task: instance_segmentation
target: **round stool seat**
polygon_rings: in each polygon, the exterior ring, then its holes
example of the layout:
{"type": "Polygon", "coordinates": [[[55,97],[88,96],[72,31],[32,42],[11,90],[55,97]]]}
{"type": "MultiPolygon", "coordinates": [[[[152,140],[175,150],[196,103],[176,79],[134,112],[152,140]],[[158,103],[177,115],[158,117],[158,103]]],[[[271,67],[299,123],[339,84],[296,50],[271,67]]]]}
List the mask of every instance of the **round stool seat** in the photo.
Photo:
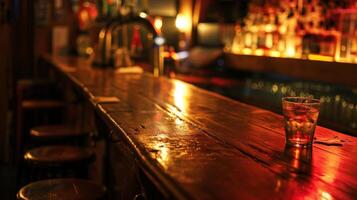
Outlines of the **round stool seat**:
{"type": "Polygon", "coordinates": [[[25,153],[24,157],[26,161],[33,163],[44,164],[54,164],[79,163],[89,161],[94,157],[94,152],[89,149],[81,147],[72,146],[64,145],[55,145],[51,146],[45,146],[32,149],[26,152],[25,153]]]}
{"type": "Polygon", "coordinates": [[[32,183],[27,185],[20,189],[17,195],[17,198],[23,200],[49,200],[47,199],[56,200],[85,200],[104,199],[105,194],[107,189],[104,186],[91,181],[78,179],[48,179],[50,180],[45,180],[32,183]]]}
{"type": "Polygon", "coordinates": [[[47,109],[63,107],[65,106],[64,102],[59,100],[40,99],[34,99],[32,100],[23,100],[21,104],[22,108],[27,109],[47,109]]]}
{"type": "Polygon", "coordinates": [[[77,128],[73,126],[65,125],[45,125],[41,126],[33,127],[30,131],[30,133],[31,137],[36,138],[40,138],[38,139],[44,138],[49,139],[53,138],[72,137],[77,137],[86,135],[87,133],[81,131],[77,128]]]}

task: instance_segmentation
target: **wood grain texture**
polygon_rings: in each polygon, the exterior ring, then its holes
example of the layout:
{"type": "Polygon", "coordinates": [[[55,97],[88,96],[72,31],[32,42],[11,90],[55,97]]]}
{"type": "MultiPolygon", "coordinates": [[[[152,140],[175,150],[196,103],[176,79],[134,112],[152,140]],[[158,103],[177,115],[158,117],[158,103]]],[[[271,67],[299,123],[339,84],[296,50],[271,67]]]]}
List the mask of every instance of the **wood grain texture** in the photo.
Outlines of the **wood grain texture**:
{"type": "Polygon", "coordinates": [[[357,195],[357,147],[357,138],[318,126],[314,135],[318,138],[337,137],[345,141],[341,147],[314,144],[311,149],[286,148],[282,119],[280,115],[209,92],[177,80],[170,80],[163,77],[157,78],[147,74],[120,74],[115,71],[91,68],[90,63],[76,58],[61,58],[48,56],[43,57],[61,72],[89,98],[97,96],[116,96],[120,101],[114,103],[94,104],[101,116],[132,150],[141,167],[165,190],[171,194],[170,198],[187,199],[264,199],[268,198],[281,199],[354,199],[357,195]],[[71,72],[64,72],[63,66],[74,68],[71,72]]]}

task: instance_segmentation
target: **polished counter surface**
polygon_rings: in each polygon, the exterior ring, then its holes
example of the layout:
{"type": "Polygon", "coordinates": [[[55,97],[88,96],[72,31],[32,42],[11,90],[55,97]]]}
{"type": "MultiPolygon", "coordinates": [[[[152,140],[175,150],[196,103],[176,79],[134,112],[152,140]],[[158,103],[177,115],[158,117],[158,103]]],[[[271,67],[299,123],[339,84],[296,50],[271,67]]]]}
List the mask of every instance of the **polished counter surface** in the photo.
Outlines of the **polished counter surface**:
{"type": "Polygon", "coordinates": [[[148,74],[123,74],[110,69],[92,68],[89,61],[73,57],[60,57],[47,55],[42,57],[60,72],[88,98],[101,117],[115,134],[122,135],[139,165],[170,199],[280,199],[354,199],[357,195],[357,138],[317,126],[315,134],[316,139],[338,139],[343,146],[328,146],[321,144],[315,144],[309,149],[285,148],[285,138],[281,115],[209,92],[183,82],[162,77],[154,77],[148,74]]]}

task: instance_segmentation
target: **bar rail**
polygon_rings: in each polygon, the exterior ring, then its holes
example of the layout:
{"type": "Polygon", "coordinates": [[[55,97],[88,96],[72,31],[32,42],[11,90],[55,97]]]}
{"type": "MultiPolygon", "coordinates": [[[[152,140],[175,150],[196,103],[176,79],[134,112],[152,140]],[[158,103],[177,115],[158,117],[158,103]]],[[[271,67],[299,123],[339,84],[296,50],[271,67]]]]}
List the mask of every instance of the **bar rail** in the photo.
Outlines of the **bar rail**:
{"type": "Polygon", "coordinates": [[[330,62],[314,60],[310,60],[291,58],[286,58],[262,56],[248,55],[242,55],[230,53],[225,53],[225,58],[226,66],[233,69],[240,70],[278,74],[294,78],[336,84],[352,87],[354,88],[357,87],[357,80],[356,76],[357,72],[357,64],[351,63],[334,62],[330,62]]]}

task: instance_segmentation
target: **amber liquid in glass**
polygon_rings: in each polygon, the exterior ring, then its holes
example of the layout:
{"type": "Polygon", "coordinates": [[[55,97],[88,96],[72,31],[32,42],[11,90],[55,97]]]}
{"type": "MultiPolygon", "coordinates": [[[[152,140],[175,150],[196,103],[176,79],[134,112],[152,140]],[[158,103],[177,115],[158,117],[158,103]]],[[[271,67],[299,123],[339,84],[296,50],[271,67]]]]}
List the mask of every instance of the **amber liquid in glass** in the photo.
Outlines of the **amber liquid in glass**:
{"type": "Polygon", "coordinates": [[[317,108],[312,107],[308,105],[298,104],[291,104],[283,106],[283,111],[287,143],[294,146],[304,146],[311,145],[313,138],[317,120],[318,119],[319,111],[317,108]]]}

